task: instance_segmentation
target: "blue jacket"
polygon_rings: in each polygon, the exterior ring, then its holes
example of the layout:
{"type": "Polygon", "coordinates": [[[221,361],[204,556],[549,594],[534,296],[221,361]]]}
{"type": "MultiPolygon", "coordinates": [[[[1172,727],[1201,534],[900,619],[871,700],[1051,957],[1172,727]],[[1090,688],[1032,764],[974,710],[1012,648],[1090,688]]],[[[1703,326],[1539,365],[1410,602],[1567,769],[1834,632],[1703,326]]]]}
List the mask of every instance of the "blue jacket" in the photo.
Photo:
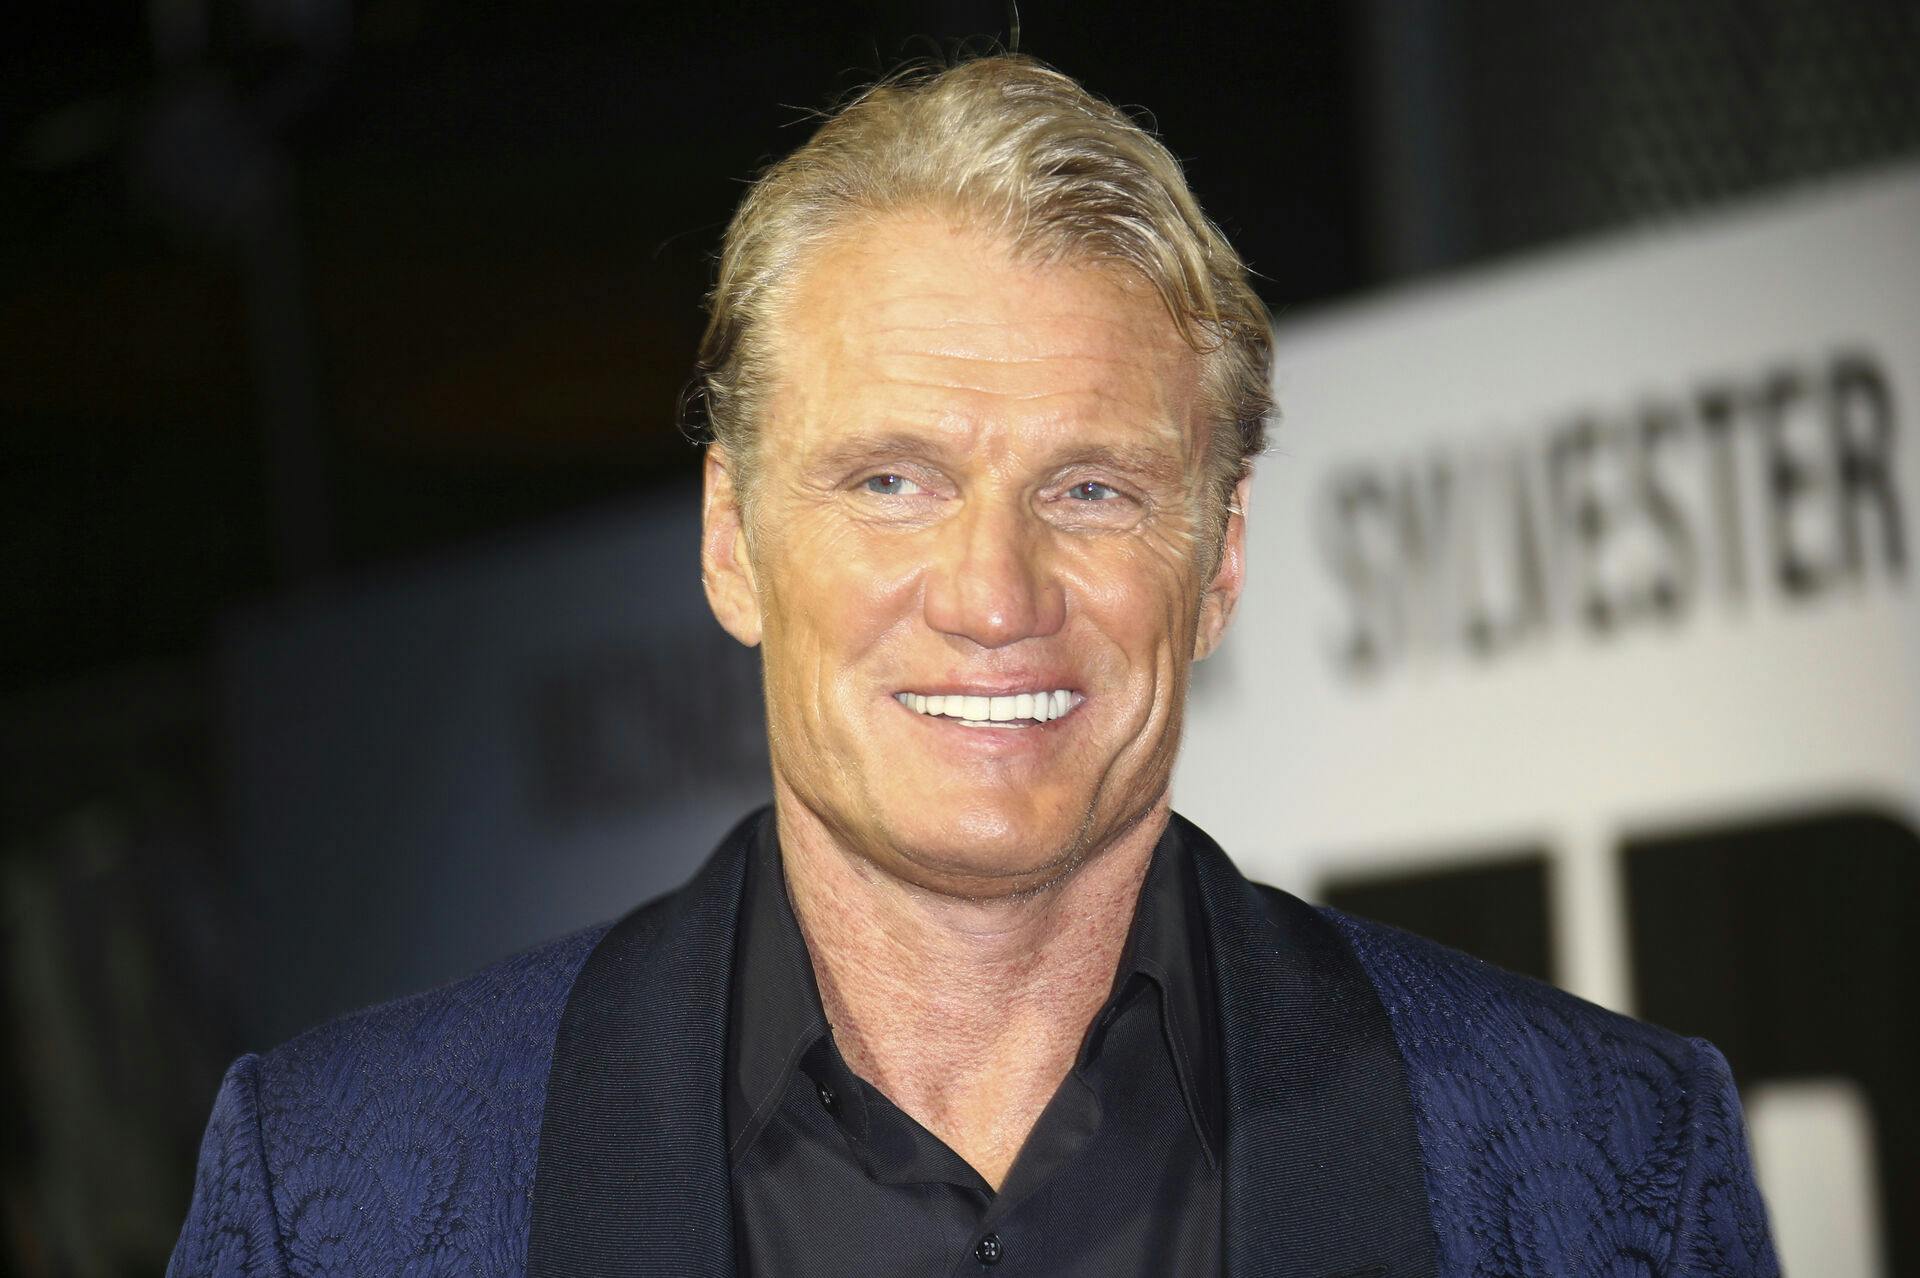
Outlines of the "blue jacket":
{"type": "MultiPolygon", "coordinates": [[[[1215,970],[1227,1128],[1223,1189],[1223,1251],[1229,1275],[1310,1278],[1530,1275],[1776,1275],[1764,1210],[1753,1184],[1737,1096],[1718,1052],[1398,931],[1321,909],[1245,880],[1205,835],[1176,816],[1175,831],[1195,866],[1215,970]]],[[[686,886],[612,924],[566,937],[446,987],[346,1017],[229,1069],[205,1135],[194,1198],[169,1275],[358,1275],[463,1276],[731,1275],[734,1270],[721,1090],[729,975],[750,818],[686,886]]]]}

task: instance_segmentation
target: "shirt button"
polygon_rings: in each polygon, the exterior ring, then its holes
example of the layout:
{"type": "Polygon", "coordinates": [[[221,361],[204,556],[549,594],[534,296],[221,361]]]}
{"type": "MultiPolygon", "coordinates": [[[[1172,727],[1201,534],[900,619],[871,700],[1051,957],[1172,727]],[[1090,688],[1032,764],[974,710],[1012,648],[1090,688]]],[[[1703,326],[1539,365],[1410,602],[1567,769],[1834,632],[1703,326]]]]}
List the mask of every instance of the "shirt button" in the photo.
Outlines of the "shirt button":
{"type": "Polygon", "coordinates": [[[832,1113],[836,1108],[838,1099],[836,1094],[831,1088],[824,1084],[817,1084],[817,1091],[820,1102],[825,1109],[832,1113]]]}
{"type": "Polygon", "coordinates": [[[998,1264],[1004,1255],[1003,1245],[997,1233],[989,1233],[979,1240],[974,1249],[975,1258],[983,1265],[990,1266],[998,1264]]]}

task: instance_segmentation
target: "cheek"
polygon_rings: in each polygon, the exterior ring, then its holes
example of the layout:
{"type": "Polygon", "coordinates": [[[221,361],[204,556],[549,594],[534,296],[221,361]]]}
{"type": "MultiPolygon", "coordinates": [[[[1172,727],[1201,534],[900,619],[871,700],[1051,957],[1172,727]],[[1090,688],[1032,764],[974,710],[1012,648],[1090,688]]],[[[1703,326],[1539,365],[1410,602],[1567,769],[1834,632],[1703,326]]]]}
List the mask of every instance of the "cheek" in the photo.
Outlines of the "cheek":
{"type": "Polygon", "coordinates": [[[1070,579],[1070,592],[1089,622],[1125,651],[1134,663],[1145,660],[1158,650],[1181,651],[1190,649],[1196,619],[1197,569],[1177,547],[1142,537],[1084,546],[1065,557],[1065,573],[1070,579]]]}
{"type": "Polygon", "coordinates": [[[797,520],[769,565],[767,576],[768,648],[771,664],[809,666],[808,682],[827,685],[853,672],[857,660],[909,624],[918,600],[919,556],[842,524],[823,520],[797,520]]]}

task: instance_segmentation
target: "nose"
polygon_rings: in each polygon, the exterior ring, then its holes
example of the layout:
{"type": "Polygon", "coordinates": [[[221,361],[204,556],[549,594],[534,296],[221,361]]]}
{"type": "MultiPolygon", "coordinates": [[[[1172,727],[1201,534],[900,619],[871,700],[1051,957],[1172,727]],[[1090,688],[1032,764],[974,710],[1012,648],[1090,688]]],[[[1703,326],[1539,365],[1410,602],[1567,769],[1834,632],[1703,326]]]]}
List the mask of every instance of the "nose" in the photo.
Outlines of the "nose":
{"type": "Polygon", "coordinates": [[[929,566],[924,603],[925,620],[932,629],[989,648],[1000,648],[1023,640],[1055,634],[1065,621],[1065,590],[1047,568],[1046,529],[1016,502],[977,499],[940,529],[936,561],[929,566]]]}

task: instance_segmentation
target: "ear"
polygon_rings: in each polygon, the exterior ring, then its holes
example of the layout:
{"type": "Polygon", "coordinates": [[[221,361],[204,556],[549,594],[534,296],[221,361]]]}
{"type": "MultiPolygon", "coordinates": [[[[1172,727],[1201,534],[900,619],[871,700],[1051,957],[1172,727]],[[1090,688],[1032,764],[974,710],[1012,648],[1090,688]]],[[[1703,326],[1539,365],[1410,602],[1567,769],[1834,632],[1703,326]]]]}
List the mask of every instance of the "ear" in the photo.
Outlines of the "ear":
{"type": "Polygon", "coordinates": [[[726,631],[746,646],[757,646],[762,638],[761,614],[748,547],[743,514],[729,456],[719,445],[708,445],[704,465],[701,559],[703,584],[713,614],[726,631]]]}
{"type": "Polygon", "coordinates": [[[1251,475],[1244,475],[1238,482],[1233,491],[1217,569],[1202,598],[1193,656],[1196,661],[1205,659],[1219,646],[1244,585],[1245,571],[1245,517],[1250,494],[1251,475]]]}

